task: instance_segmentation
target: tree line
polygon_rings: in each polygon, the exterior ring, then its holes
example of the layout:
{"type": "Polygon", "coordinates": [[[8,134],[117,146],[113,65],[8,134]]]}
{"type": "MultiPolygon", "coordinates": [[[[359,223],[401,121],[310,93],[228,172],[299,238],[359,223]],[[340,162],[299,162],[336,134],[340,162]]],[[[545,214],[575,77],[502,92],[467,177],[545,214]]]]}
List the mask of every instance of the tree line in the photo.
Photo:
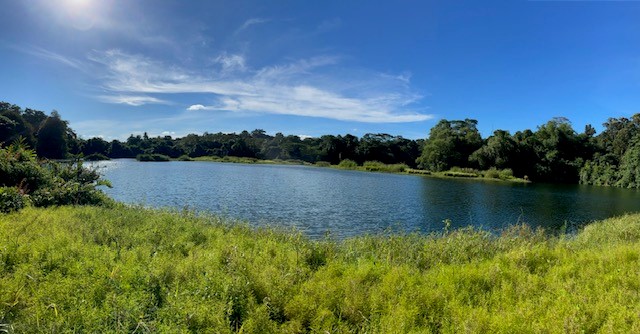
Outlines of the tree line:
{"type": "Polygon", "coordinates": [[[231,156],[264,159],[298,160],[311,163],[324,162],[335,164],[347,159],[362,164],[367,161],[377,161],[387,164],[405,164],[410,167],[436,171],[445,171],[455,167],[482,170],[495,169],[512,171],[513,175],[540,182],[558,182],[640,188],[640,113],[630,117],[610,118],[603,124],[604,130],[599,135],[590,124],[580,133],[574,130],[570,121],[566,118],[556,117],[532,130],[517,131],[513,134],[504,130],[497,130],[487,138],[482,138],[477,128],[478,121],[472,119],[458,120],[441,120],[431,129],[426,139],[414,140],[382,133],[365,135],[361,137],[350,135],[327,135],[309,138],[279,133],[272,136],[260,129],[238,133],[214,133],[192,134],[179,138],[168,136],[131,135],[124,141],[106,141],[100,137],[80,139],[56,111],[47,116],[44,112],[1,102],[0,107],[0,143],[8,144],[20,138],[34,149],[40,158],[59,159],[75,156],[103,155],[110,158],[133,158],[140,154],[161,154],[172,158],[212,156],[222,157],[231,156]]]}

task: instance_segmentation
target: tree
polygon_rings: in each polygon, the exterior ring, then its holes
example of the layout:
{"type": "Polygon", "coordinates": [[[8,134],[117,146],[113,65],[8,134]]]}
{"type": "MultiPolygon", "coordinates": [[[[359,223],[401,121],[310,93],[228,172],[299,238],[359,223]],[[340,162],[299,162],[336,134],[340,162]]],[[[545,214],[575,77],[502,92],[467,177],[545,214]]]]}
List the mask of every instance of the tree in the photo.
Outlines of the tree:
{"type": "Polygon", "coordinates": [[[485,170],[494,167],[498,169],[512,168],[512,159],[514,159],[517,151],[517,144],[508,131],[496,130],[492,136],[488,138],[485,144],[479,149],[474,152],[469,158],[471,162],[481,169],[485,170]]]}
{"type": "Polygon", "coordinates": [[[68,127],[67,122],[62,120],[58,112],[54,110],[51,114],[42,124],[37,134],[37,144],[36,149],[38,156],[53,159],[62,159],[66,157],[68,151],[67,146],[67,133],[68,127]]]}
{"type": "Polygon", "coordinates": [[[22,137],[28,145],[33,147],[34,143],[33,135],[31,129],[28,124],[21,115],[19,107],[4,103],[0,105],[0,143],[8,144],[17,140],[22,137]]]}
{"type": "Polygon", "coordinates": [[[82,154],[87,155],[98,153],[104,155],[108,155],[109,151],[110,144],[106,141],[99,137],[95,137],[87,140],[82,146],[82,154]]]}
{"type": "Polygon", "coordinates": [[[551,120],[538,128],[538,131],[534,134],[537,140],[534,149],[537,155],[536,172],[535,177],[539,180],[547,181],[576,183],[579,179],[579,168],[584,164],[584,160],[578,153],[582,151],[580,148],[580,142],[578,136],[571,126],[567,118],[559,117],[551,120]]]}
{"type": "Polygon", "coordinates": [[[470,167],[469,156],[481,147],[483,142],[477,127],[477,121],[470,119],[452,121],[442,120],[433,128],[431,129],[429,137],[425,142],[421,155],[417,161],[419,167],[435,171],[443,171],[455,166],[462,167],[470,167]]]}

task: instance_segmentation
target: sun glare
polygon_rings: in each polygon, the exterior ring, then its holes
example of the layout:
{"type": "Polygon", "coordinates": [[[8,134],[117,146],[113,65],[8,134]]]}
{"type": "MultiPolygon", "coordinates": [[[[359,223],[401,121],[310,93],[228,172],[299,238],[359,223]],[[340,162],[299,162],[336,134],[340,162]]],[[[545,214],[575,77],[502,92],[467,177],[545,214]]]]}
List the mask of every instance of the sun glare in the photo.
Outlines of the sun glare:
{"type": "Polygon", "coordinates": [[[88,30],[94,27],[102,18],[105,13],[105,1],[87,0],[63,0],[58,2],[45,2],[45,7],[51,11],[62,24],[69,25],[78,30],[88,30]]]}

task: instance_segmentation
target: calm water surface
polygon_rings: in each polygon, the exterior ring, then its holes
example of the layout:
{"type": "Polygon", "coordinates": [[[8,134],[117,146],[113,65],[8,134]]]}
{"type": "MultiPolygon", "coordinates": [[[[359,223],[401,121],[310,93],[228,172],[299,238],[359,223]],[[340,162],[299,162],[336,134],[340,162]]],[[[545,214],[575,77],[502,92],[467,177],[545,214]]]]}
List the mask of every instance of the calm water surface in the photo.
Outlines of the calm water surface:
{"type": "Polygon", "coordinates": [[[431,232],[443,230],[443,219],[451,219],[453,227],[475,226],[495,230],[520,222],[555,230],[564,225],[574,226],[595,220],[629,212],[640,211],[640,192],[632,190],[572,185],[515,184],[457,179],[437,179],[419,176],[361,172],[304,166],[256,165],[204,162],[141,162],[123,159],[98,163],[101,172],[114,186],[105,193],[118,201],[155,207],[190,208],[248,221],[255,225],[273,225],[293,227],[312,237],[320,237],[328,232],[338,238],[390,230],[431,232]]]}

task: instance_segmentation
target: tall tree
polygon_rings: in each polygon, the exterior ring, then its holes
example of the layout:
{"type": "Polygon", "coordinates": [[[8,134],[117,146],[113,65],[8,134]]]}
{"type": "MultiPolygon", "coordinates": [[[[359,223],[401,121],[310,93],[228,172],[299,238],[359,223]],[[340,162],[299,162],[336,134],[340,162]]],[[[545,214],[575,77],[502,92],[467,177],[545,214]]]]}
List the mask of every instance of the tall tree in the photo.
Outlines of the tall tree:
{"type": "Polygon", "coordinates": [[[483,143],[481,136],[477,128],[477,121],[472,119],[450,121],[446,120],[441,120],[436,126],[431,129],[429,137],[426,141],[422,151],[422,155],[418,158],[417,162],[420,167],[435,171],[443,171],[455,166],[462,167],[466,167],[470,166],[469,157],[472,153],[480,148],[483,143]]]}
{"type": "Polygon", "coordinates": [[[54,110],[48,118],[41,125],[37,135],[37,144],[36,149],[38,156],[53,159],[62,159],[66,157],[68,151],[67,144],[68,127],[67,122],[62,120],[58,112],[54,110]]]}

